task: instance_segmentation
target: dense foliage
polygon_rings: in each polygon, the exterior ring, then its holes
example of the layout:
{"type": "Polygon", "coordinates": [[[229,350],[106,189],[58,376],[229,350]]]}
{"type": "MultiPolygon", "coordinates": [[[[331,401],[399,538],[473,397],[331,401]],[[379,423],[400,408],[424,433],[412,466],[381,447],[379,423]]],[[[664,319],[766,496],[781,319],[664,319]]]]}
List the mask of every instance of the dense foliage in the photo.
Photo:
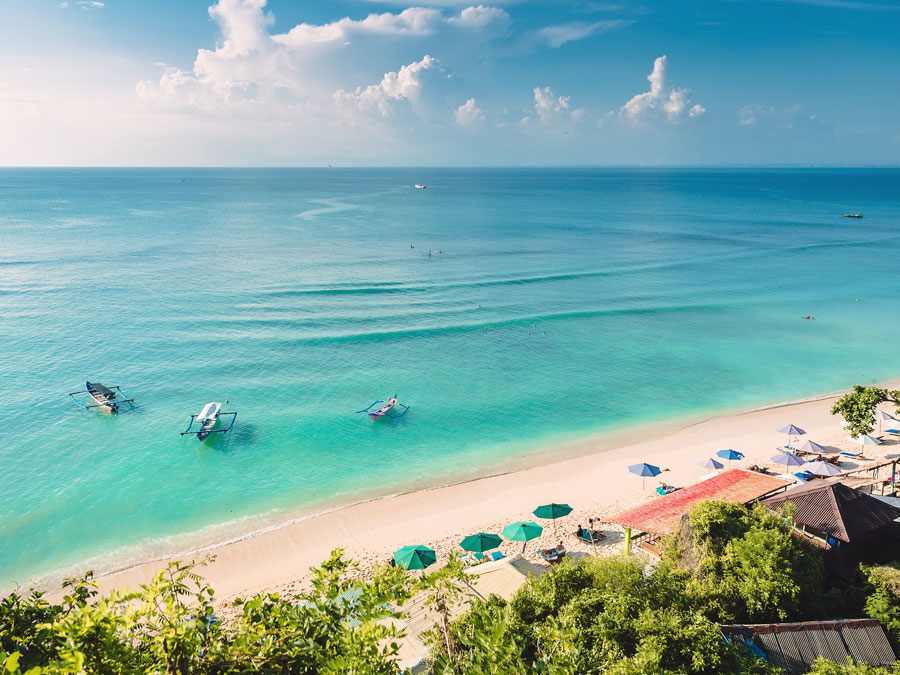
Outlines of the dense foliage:
{"type": "Polygon", "coordinates": [[[791,534],[791,514],[710,501],[695,508],[669,545],[660,564],[650,570],[635,558],[588,559],[561,564],[541,577],[530,579],[509,603],[496,598],[477,602],[451,626],[453,650],[449,652],[441,641],[432,640],[434,672],[537,673],[680,673],[771,672],[768,666],[724,642],[717,623],[754,622],[803,619],[805,600],[821,593],[822,569],[818,555],[791,534]]]}
{"type": "Polygon", "coordinates": [[[871,433],[875,427],[877,406],[884,402],[893,402],[897,407],[897,412],[900,413],[900,390],[889,390],[884,388],[855,385],[852,390],[837,400],[832,408],[832,414],[840,414],[848,424],[848,431],[854,436],[871,433]]]}
{"type": "Polygon", "coordinates": [[[397,568],[378,569],[370,582],[355,577],[352,566],[337,552],[313,572],[312,589],[291,601],[274,594],[264,594],[239,602],[239,615],[227,624],[218,620],[213,609],[214,591],[194,572],[193,565],[172,563],[151,582],[135,592],[99,596],[91,577],[66,583],[68,592],[59,605],[51,605],[39,594],[7,596],[0,605],[0,653],[0,664],[5,660],[8,673],[26,672],[30,675],[73,673],[346,673],[395,673],[399,633],[394,619],[400,618],[396,607],[409,598],[412,591],[412,579],[397,568]]]}
{"type": "Polygon", "coordinates": [[[870,587],[870,591],[865,602],[865,611],[868,616],[879,621],[891,637],[896,650],[900,645],[900,564],[882,566],[868,567],[863,570],[870,587]]]}
{"type": "MultiPolygon", "coordinates": [[[[136,592],[99,595],[91,576],[66,583],[64,599],[52,604],[38,593],[10,595],[0,601],[0,672],[51,675],[74,673],[352,673],[377,675],[398,672],[401,606],[417,592],[434,619],[434,628],[424,636],[431,650],[428,666],[433,673],[555,674],[726,673],[768,674],[778,672],[744,648],[724,641],[718,624],[800,620],[841,615],[824,591],[821,558],[792,534],[790,513],[709,501],[694,508],[667,546],[659,563],[650,567],[636,557],[586,558],[566,561],[540,576],[530,578],[509,602],[496,597],[471,599],[463,566],[455,557],[433,574],[413,575],[386,565],[365,581],[338,552],[313,572],[311,589],[292,599],[269,593],[236,602],[229,620],[220,620],[214,609],[214,593],[189,565],[173,564],[136,592]]],[[[900,567],[883,566],[864,569],[867,596],[854,607],[853,617],[863,611],[882,622],[895,641],[900,635],[900,567]]],[[[899,675],[900,670],[821,661],[810,671],[819,675],[899,675]]]]}

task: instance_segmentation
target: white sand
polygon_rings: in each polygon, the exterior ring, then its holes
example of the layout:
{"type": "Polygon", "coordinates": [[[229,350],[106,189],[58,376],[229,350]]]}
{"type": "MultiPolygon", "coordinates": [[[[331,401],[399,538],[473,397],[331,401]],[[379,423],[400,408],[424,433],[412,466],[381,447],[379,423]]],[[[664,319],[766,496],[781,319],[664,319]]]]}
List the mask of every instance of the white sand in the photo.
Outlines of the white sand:
{"type": "MultiPolygon", "coordinates": [[[[355,504],[213,548],[216,560],[202,571],[216,589],[220,599],[272,589],[297,590],[310,567],[324,560],[334,548],[343,547],[348,555],[367,565],[388,559],[392,550],[407,544],[428,544],[444,555],[465,535],[478,531],[496,532],[513,520],[534,519],[530,512],[539,504],[562,501],[576,507],[571,515],[556,522],[561,534],[554,536],[552,523],[544,521],[544,536],[529,546],[529,558],[540,544],[547,548],[563,538],[570,551],[575,538],[569,534],[578,523],[586,525],[588,516],[602,519],[641,501],[660,498],[653,492],[659,480],[638,478],[625,470],[628,465],[644,461],[671,469],[659,477],[676,486],[691,484],[710,472],[699,465],[719,448],[735,448],[745,453],[746,459],[725,466],[764,465],[786,438],[774,430],[790,422],[808,430],[805,439],[846,449],[857,449],[840,426],[840,420],[829,413],[836,395],[722,416],[671,429],[656,437],[635,437],[613,448],[605,448],[608,439],[591,439],[579,445],[580,456],[452,485],[416,491],[355,504]]],[[[157,560],[103,576],[100,580],[102,589],[130,587],[147,581],[166,562],[157,560]]],[[[866,451],[866,455],[877,459],[896,455],[900,447],[891,444],[866,451]]],[[[503,549],[508,555],[521,551],[521,545],[504,544],[503,549]]],[[[621,537],[612,532],[609,547],[620,545],[621,537]]]]}

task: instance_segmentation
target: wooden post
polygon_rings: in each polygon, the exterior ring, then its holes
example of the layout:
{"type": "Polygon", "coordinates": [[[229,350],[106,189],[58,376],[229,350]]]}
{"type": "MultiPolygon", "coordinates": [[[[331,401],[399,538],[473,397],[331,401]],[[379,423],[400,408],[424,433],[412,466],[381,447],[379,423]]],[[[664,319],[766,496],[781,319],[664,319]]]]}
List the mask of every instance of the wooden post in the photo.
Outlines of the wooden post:
{"type": "Polygon", "coordinates": [[[631,528],[626,526],[625,531],[625,554],[630,556],[631,552],[631,528]]]}

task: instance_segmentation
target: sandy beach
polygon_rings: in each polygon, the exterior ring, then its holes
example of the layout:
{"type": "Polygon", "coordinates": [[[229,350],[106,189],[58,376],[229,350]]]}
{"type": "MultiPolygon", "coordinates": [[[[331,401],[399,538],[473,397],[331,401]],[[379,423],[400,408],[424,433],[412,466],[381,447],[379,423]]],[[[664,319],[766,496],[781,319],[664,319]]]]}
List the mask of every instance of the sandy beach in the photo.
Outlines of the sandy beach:
{"type": "MultiPolygon", "coordinates": [[[[605,450],[602,439],[585,440],[581,455],[520,470],[429,489],[423,489],[351,505],[205,550],[198,558],[214,553],[215,560],[202,569],[222,600],[275,588],[287,592],[300,587],[308,570],[339,547],[365,567],[388,559],[392,551],[405,544],[424,543],[445,556],[462,536],[477,531],[497,531],[513,520],[534,518],[530,513],[539,503],[566,502],[575,507],[571,515],[557,521],[558,535],[549,521],[539,542],[547,547],[562,539],[572,549],[571,530],[591,517],[603,520],[625,507],[658,497],[654,491],[658,479],[643,480],[626,472],[627,465],[644,461],[669,469],[659,477],[676,486],[688,485],[709,473],[700,464],[719,448],[735,448],[745,453],[745,459],[731,465],[772,464],[767,460],[786,439],[775,430],[790,422],[807,430],[806,439],[841,448],[856,448],[829,409],[840,393],[710,418],[675,428],[649,438],[639,438],[605,450]]],[[[148,580],[166,561],[158,559],[102,576],[99,581],[103,590],[130,587],[148,580]]],[[[865,453],[874,460],[897,453],[893,443],[865,453]]],[[[520,552],[521,544],[507,543],[502,549],[509,554],[520,552]]],[[[607,548],[616,548],[622,540],[613,532],[607,548]]],[[[846,470],[865,466],[866,462],[844,463],[846,470]]],[[[539,547],[531,544],[527,556],[539,547]]]]}

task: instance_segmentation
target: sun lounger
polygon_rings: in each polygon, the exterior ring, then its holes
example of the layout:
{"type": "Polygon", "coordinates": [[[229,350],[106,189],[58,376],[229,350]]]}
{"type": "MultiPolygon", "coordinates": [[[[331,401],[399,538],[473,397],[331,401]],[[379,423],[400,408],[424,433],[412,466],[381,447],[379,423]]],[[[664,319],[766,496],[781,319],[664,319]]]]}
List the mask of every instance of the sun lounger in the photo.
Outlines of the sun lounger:
{"type": "Polygon", "coordinates": [[[501,551],[493,551],[490,555],[491,560],[493,561],[497,561],[505,558],[505,554],[501,551]]]}
{"type": "Polygon", "coordinates": [[[656,489],[656,493],[661,496],[667,495],[680,489],[680,488],[673,486],[658,486],[656,489]]]}
{"type": "Polygon", "coordinates": [[[815,474],[808,471],[799,471],[801,472],[796,472],[792,475],[801,481],[805,482],[815,478],[815,474]]]}
{"type": "Polygon", "coordinates": [[[606,539],[606,535],[600,530],[594,529],[593,531],[586,528],[582,528],[581,532],[576,535],[578,539],[586,543],[597,544],[606,539]]]}
{"type": "Polygon", "coordinates": [[[888,429],[884,430],[884,434],[885,433],[893,435],[900,435],[900,429],[891,428],[893,429],[888,429]]]}
{"type": "Polygon", "coordinates": [[[566,554],[565,549],[561,550],[556,548],[542,550],[539,552],[542,559],[551,564],[560,562],[566,554]]]}
{"type": "Polygon", "coordinates": [[[839,453],[842,456],[854,458],[861,458],[863,455],[862,451],[852,451],[844,450],[839,453]]]}

